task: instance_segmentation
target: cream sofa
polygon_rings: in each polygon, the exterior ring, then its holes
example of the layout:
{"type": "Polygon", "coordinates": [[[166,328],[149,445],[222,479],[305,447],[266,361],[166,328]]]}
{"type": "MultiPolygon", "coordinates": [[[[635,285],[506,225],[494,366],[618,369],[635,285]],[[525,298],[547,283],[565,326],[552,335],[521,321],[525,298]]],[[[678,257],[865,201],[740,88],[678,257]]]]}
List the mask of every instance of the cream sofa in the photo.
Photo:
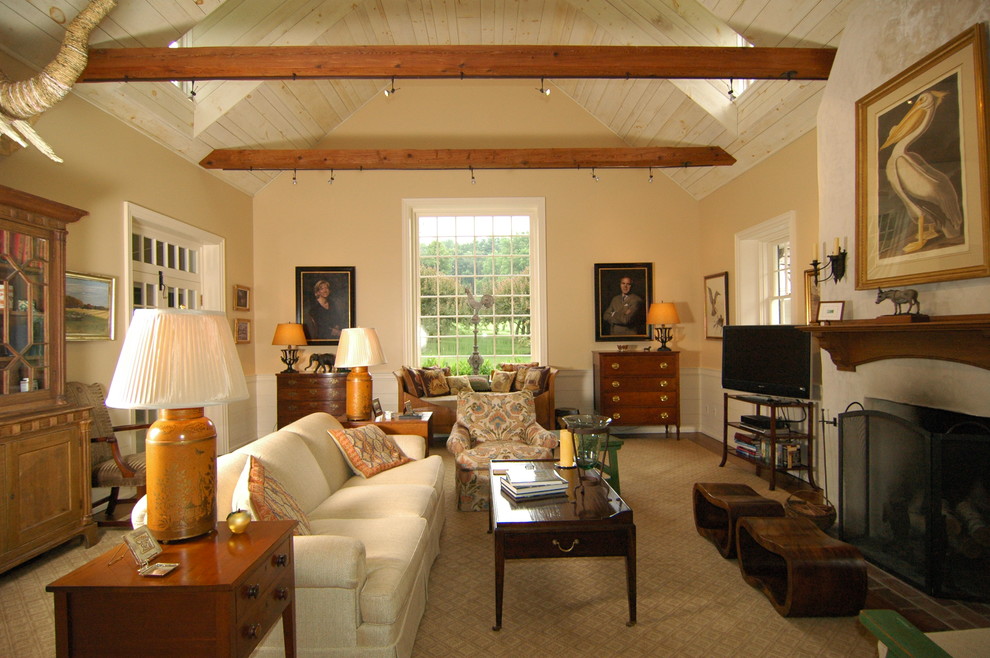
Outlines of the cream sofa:
{"type": "MultiPolygon", "coordinates": [[[[342,656],[410,656],[426,602],[428,575],[439,550],[439,539],[444,520],[444,469],[440,456],[424,457],[425,447],[421,436],[392,435],[399,448],[414,460],[366,479],[354,473],[327,430],[342,428],[339,422],[327,413],[313,413],[218,459],[218,519],[226,519],[237,482],[250,455],[254,455],[294,498],[307,515],[313,534],[294,537],[297,638],[299,655],[342,656]]],[[[257,655],[284,655],[280,621],[260,645],[257,655]]],[[[132,520],[138,525],[143,521],[138,507],[132,520]]]]}

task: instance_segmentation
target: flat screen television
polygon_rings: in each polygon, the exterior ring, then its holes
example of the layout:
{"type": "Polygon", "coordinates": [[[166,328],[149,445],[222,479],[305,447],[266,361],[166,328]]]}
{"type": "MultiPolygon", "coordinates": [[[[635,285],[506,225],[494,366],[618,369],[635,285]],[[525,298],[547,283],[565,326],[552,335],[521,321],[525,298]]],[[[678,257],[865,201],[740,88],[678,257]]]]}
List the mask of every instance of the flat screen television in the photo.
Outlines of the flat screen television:
{"type": "Polygon", "coordinates": [[[730,390],[756,394],[763,397],[775,397],[809,399],[811,394],[811,334],[797,329],[795,325],[726,325],[723,330],[722,387],[730,390]]]}

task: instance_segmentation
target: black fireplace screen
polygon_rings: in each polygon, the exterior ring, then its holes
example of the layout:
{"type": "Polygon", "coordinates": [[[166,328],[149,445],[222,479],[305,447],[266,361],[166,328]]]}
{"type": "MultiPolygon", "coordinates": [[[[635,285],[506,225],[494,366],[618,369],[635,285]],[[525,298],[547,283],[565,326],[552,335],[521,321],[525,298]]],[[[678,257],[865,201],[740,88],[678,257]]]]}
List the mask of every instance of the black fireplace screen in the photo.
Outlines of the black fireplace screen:
{"type": "MultiPolygon", "coordinates": [[[[929,594],[949,598],[990,601],[990,433],[986,419],[960,420],[958,414],[950,414],[933,425],[945,425],[937,431],[883,411],[850,411],[839,416],[840,513],[839,518],[839,538],[857,546],[868,560],[929,594]]],[[[931,417],[921,417],[925,425],[932,426],[931,417]]]]}

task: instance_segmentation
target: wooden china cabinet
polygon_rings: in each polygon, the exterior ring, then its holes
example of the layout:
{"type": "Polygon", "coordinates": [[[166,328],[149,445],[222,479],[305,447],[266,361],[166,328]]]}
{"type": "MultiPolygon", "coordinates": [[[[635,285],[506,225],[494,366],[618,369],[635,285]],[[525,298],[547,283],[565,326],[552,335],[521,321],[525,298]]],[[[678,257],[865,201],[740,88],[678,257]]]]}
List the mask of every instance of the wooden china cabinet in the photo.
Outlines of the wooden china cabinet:
{"type": "Polygon", "coordinates": [[[66,225],[83,217],[87,212],[0,185],[0,497],[0,573],[80,534],[90,546],[96,541],[96,527],[91,514],[91,481],[89,461],[89,409],[68,407],[65,401],[65,338],[64,325],[66,225]]]}

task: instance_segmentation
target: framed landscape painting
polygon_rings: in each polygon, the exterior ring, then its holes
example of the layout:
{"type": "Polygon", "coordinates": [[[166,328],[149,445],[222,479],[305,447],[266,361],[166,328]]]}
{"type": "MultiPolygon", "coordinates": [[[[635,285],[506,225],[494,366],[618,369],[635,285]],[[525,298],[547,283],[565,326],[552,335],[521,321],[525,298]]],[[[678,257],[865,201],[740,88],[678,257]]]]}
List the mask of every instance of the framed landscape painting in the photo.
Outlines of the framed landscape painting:
{"type": "Polygon", "coordinates": [[[342,329],[355,326],[355,266],[339,267],[325,267],[296,267],[295,293],[296,297],[296,322],[303,324],[309,345],[338,345],[342,329]]]}
{"type": "Polygon", "coordinates": [[[987,167],[986,48],[985,26],[978,24],[856,102],[857,196],[856,233],[857,290],[990,276],[990,208],[987,167]]]}
{"type": "Polygon", "coordinates": [[[114,340],[115,293],[115,277],[71,272],[66,272],[65,331],[66,341],[114,340]]]}
{"type": "Polygon", "coordinates": [[[650,339],[646,323],[646,314],[652,299],[653,263],[607,263],[594,265],[595,279],[595,321],[596,341],[633,341],[650,339]]]}

